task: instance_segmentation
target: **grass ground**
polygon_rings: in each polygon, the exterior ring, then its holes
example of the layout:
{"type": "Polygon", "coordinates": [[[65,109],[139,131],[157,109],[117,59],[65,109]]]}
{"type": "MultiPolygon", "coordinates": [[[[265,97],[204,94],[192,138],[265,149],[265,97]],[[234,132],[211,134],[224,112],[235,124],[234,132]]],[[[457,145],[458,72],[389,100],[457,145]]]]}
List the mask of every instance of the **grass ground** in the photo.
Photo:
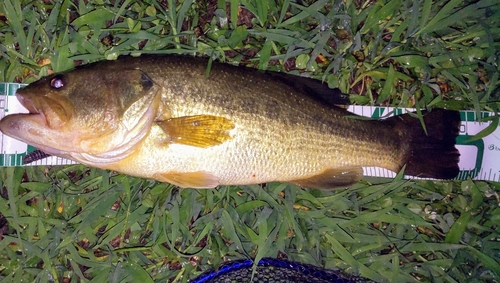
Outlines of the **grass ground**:
{"type": "MultiPolygon", "coordinates": [[[[169,185],[76,165],[64,167],[0,168],[0,279],[7,282],[184,282],[202,272],[227,260],[244,258],[283,257],[328,268],[337,268],[378,281],[395,282],[500,282],[500,230],[499,184],[477,181],[431,181],[367,179],[345,190],[330,192],[303,189],[290,185],[273,183],[262,186],[225,186],[212,190],[179,189],[169,185]]],[[[0,81],[29,83],[44,75],[96,60],[111,59],[124,54],[155,53],[193,53],[261,69],[280,70],[321,79],[351,95],[352,103],[416,107],[430,106],[497,112],[499,104],[500,6],[497,0],[464,1],[460,0],[298,1],[283,0],[273,1],[234,0],[226,1],[148,1],[4,0],[0,5],[0,81]]]]}

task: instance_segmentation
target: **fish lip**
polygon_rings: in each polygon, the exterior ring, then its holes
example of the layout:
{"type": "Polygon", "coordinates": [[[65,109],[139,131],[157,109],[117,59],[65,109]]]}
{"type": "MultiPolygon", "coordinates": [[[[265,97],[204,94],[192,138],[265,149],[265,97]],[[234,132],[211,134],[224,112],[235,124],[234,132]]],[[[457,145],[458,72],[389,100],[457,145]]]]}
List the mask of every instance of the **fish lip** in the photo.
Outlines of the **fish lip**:
{"type": "Polygon", "coordinates": [[[35,105],[32,99],[27,98],[25,95],[18,93],[16,93],[16,96],[18,100],[24,108],[25,107],[29,112],[29,114],[40,114],[40,112],[38,108],[35,105]]]}
{"type": "Polygon", "coordinates": [[[39,117],[37,118],[42,125],[48,126],[47,120],[45,114],[40,110],[36,106],[34,101],[25,95],[21,93],[17,92],[16,96],[21,105],[27,109],[29,113],[24,115],[37,116],[39,117]]]}

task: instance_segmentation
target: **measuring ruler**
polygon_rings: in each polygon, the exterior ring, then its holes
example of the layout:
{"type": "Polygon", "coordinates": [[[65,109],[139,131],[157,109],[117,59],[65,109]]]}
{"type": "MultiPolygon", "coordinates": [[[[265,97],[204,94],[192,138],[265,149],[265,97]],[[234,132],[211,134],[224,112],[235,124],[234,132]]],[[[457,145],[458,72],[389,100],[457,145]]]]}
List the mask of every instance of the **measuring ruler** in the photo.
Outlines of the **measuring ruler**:
{"type": "MultiPolygon", "coordinates": [[[[492,122],[477,122],[476,112],[470,111],[460,111],[461,121],[460,133],[457,139],[457,147],[461,154],[459,164],[460,172],[456,179],[463,180],[470,178],[474,180],[500,181],[500,135],[500,126],[492,133],[484,138],[469,142],[470,138],[488,126],[492,122]]],[[[0,166],[24,166],[23,161],[23,157],[27,154],[36,150],[36,148],[6,136],[0,133],[0,166]]],[[[0,83],[0,118],[12,113],[28,113],[28,111],[20,104],[15,96],[17,89],[25,85],[22,84],[10,83],[0,83]]],[[[358,115],[375,118],[386,117],[396,115],[415,110],[386,107],[361,106],[350,106],[348,110],[358,115]]],[[[382,168],[374,167],[363,167],[365,176],[394,178],[397,174],[382,168]]],[[[75,162],[58,157],[52,156],[29,164],[29,166],[42,165],[60,165],[75,164],[75,162]]],[[[482,111],[480,119],[493,115],[492,113],[482,111]]]]}

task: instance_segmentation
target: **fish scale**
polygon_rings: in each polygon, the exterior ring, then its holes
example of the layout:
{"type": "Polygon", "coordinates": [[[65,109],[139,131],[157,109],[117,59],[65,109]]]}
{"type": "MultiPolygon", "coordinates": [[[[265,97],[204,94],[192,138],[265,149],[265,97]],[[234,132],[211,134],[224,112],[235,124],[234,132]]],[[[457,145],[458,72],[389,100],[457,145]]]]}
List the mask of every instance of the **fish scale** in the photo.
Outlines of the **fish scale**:
{"type": "MultiPolygon", "coordinates": [[[[332,140],[331,135],[332,130],[325,123],[315,124],[316,121],[307,117],[301,120],[295,121],[278,120],[281,116],[276,114],[281,111],[279,102],[274,100],[271,107],[260,104],[247,104],[244,98],[237,99],[233,96],[231,101],[216,105],[210,102],[226,96],[220,91],[220,82],[210,82],[205,84],[212,86],[207,88],[206,93],[198,92],[198,88],[190,89],[186,87],[180,95],[175,91],[178,87],[172,86],[173,91],[166,91],[166,96],[163,100],[175,105],[172,110],[175,116],[188,116],[201,114],[220,115],[230,117],[238,125],[245,125],[235,129],[233,133],[234,139],[225,145],[221,145],[210,149],[199,150],[191,153],[186,149],[162,149],[154,152],[153,156],[161,156],[165,164],[176,164],[170,168],[166,165],[163,171],[179,169],[186,172],[201,171],[210,171],[219,176],[222,183],[236,184],[254,182],[265,182],[275,179],[284,181],[293,178],[312,175],[325,169],[325,164],[335,167],[349,166],[363,164],[375,165],[375,156],[381,156],[380,152],[388,154],[386,146],[379,148],[373,147],[373,142],[370,142],[370,147],[366,147],[367,142],[362,142],[359,138],[339,136],[337,140],[332,140]],[[237,156],[243,156],[250,157],[254,158],[240,158],[239,162],[235,162],[237,156]],[[294,129],[294,122],[301,123],[300,128],[294,129]],[[356,148],[361,148],[361,154],[353,154],[356,148]],[[176,163],[189,164],[180,169],[176,163]],[[195,156],[199,158],[200,162],[192,162],[195,156]],[[178,163],[172,160],[183,160],[178,163]],[[317,154],[325,150],[325,154],[317,154]],[[267,108],[264,111],[258,107],[267,108]],[[275,118],[276,124],[271,124],[275,118]],[[272,176],[267,172],[273,172],[272,176]],[[216,94],[214,89],[219,90],[216,94]],[[251,177],[255,174],[257,178],[251,177]]],[[[287,100],[288,104],[281,103],[286,110],[296,112],[292,114],[288,113],[286,117],[303,114],[299,108],[293,108],[287,100]]],[[[346,123],[339,125],[338,131],[345,132],[357,126],[346,123]],[[342,126],[347,129],[343,131],[342,126]]],[[[179,78],[173,79],[180,84],[188,85],[179,78]]],[[[162,84],[166,86],[171,85],[168,81],[162,84]]],[[[263,91],[258,88],[252,91],[257,92],[263,91]]],[[[363,121],[349,121],[361,124],[363,121]]],[[[336,119],[340,116],[331,115],[336,119]]]]}
{"type": "MultiPolygon", "coordinates": [[[[364,164],[369,164],[373,165],[375,163],[370,156],[376,153],[378,157],[380,152],[387,153],[387,149],[381,148],[373,148],[373,141],[370,136],[370,147],[366,147],[367,143],[362,143],[358,137],[344,138],[338,134],[338,142],[332,139],[330,133],[333,130],[328,131],[327,126],[319,129],[323,134],[319,134],[313,135],[310,131],[300,132],[292,128],[293,122],[287,122],[279,119],[294,117],[294,113],[286,113],[286,115],[275,115],[283,108],[287,108],[288,112],[295,112],[301,114],[300,108],[290,105],[291,101],[290,97],[294,97],[290,93],[283,95],[282,99],[288,103],[270,103],[269,96],[266,97],[266,91],[275,94],[279,94],[281,90],[271,89],[275,86],[268,86],[264,85],[267,81],[262,82],[263,87],[257,86],[250,92],[262,94],[263,98],[268,98],[265,109],[258,109],[262,104],[252,104],[242,98],[238,101],[239,96],[231,95],[231,105],[225,104],[221,107],[214,106],[210,103],[215,99],[223,99],[228,95],[220,91],[232,87],[227,85],[227,81],[223,81],[228,74],[224,72],[216,82],[212,80],[203,84],[209,86],[206,92],[210,92],[210,96],[206,96],[197,89],[185,89],[182,93],[197,98],[197,102],[192,106],[183,99],[181,103],[176,103],[175,100],[179,93],[174,91],[170,92],[171,95],[164,100],[169,101],[173,101],[173,105],[180,106],[184,111],[173,111],[178,116],[183,116],[207,113],[214,115],[226,115],[232,118],[243,116],[244,121],[241,124],[249,125],[245,128],[252,129],[258,129],[260,125],[269,125],[269,119],[274,120],[280,125],[266,128],[261,133],[257,132],[253,132],[241,133],[246,137],[264,137],[268,136],[272,143],[264,146],[266,148],[276,147],[276,141],[282,140],[286,133],[292,133],[296,138],[301,132],[303,137],[296,143],[307,147],[306,152],[313,152],[307,159],[302,157],[300,160],[316,161],[313,163],[320,163],[318,152],[327,148],[330,152],[334,149],[338,149],[342,148],[342,152],[336,152],[335,157],[350,155],[350,158],[341,158],[340,162],[331,165],[338,166],[347,166],[351,165],[347,159],[357,158],[358,162],[353,165],[364,164]],[[360,155],[353,155],[354,148],[360,148],[367,150],[360,155]],[[260,121],[258,116],[254,117],[254,113],[264,113],[268,115],[260,121]],[[274,128],[289,126],[285,131],[276,132],[274,128]],[[211,97],[210,101],[203,100],[204,97],[211,97]],[[270,133],[279,133],[274,136],[269,136],[270,133]],[[228,113],[230,109],[233,113],[228,113]],[[269,108],[268,104],[272,104],[269,108]],[[245,118],[245,114],[249,114],[245,118]]],[[[310,123],[317,122],[314,119],[306,117],[302,122],[302,127],[307,128],[310,123]]],[[[183,77],[179,76],[172,80],[184,85],[190,85],[182,81],[183,77]]],[[[303,173],[311,174],[321,169],[317,167],[303,173]]],[[[343,125],[338,127],[338,131],[343,132],[351,129],[343,130],[347,126],[343,125]]],[[[251,141],[251,144],[255,144],[262,143],[262,139],[251,141]]],[[[263,155],[261,161],[266,162],[269,158],[263,155]]],[[[331,163],[335,158],[329,158],[327,162],[331,163]]],[[[183,66],[182,69],[189,69],[191,66],[183,66]]],[[[318,115],[315,111],[311,114],[309,110],[309,115],[318,115]]],[[[310,125],[309,128],[314,128],[316,125],[310,125]]],[[[275,102],[276,98],[272,97],[272,102],[275,102]]],[[[202,76],[200,81],[206,80],[202,76]]],[[[168,81],[163,85],[170,85],[168,81]]],[[[349,125],[349,127],[357,127],[354,125],[349,125]]],[[[287,155],[283,153],[280,158],[287,155]]],[[[291,139],[290,144],[295,143],[291,139]]],[[[240,81],[245,81],[245,77],[240,81]]],[[[319,110],[315,107],[314,111],[319,110]]],[[[293,153],[298,151],[291,150],[293,153]]],[[[341,115],[337,115],[334,119],[341,115]]]]}
{"type": "Polygon", "coordinates": [[[458,112],[438,109],[425,114],[423,120],[431,135],[425,134],[420,120],[407,114],[384,120],[365,120],[352,118],[353,114],[331,104],[322,94],[335,92],[315,80],[259,71],[214,62],[211,66],[210,75],[206,77],[207,63],[206,59],[183,56],[141,56],[136,58],[128,57],[86,65],[71,71],[46,77],[17,92],[23,103],[30,103],[30,115],[9,115],[0,121],[0,128],[3,133],[36,146],[46,153],[71,159],[88,165],[175,184],[184,187],[209,188],[221,185],[241,185],[277,181],[288,182],[311,188],[329,189],[347,186],[359,180],[363,173],[362,166],[378,166],[397,172],[406,164],[406,173],[416,176],[450,179],[458,174],[459,151],[454,147],[460,121],[458,112]]]}

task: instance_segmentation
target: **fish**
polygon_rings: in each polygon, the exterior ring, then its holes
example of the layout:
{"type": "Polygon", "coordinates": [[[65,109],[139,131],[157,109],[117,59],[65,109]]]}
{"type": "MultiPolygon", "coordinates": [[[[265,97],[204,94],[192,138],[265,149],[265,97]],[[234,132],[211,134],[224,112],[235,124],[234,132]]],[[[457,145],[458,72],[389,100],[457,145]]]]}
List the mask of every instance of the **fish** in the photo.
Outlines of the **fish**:
{"type": "Polygon", "coordinates": [[[186,188],[212,188],[222,185],[247,185],[274,182],[285,182],[312,189],[335,189],[348,187],[362,179],[364,166],[377,166],[399,173],[404,167],[404,174],[423,178],[452,179],[459,173],[460,154],[455,145],[460,125],[460,117],[457,111],[442,109],[423,110],[423,120],[410,113],[379,120],[363,119],[334,104],[328,98],[329,88],[317,80],[216,62],[212,62],[207,75],[208,59],[183,55],[142,55],[137,57],[125,56],[113,61],[101,61],[80,66],[70,71],[49,75],[17,91],[17,99],[30,113],[6,115],[0,122],[0,132],[31,145],[47,154],[62,157],[90,166],[169,183],[186,188]]]}

